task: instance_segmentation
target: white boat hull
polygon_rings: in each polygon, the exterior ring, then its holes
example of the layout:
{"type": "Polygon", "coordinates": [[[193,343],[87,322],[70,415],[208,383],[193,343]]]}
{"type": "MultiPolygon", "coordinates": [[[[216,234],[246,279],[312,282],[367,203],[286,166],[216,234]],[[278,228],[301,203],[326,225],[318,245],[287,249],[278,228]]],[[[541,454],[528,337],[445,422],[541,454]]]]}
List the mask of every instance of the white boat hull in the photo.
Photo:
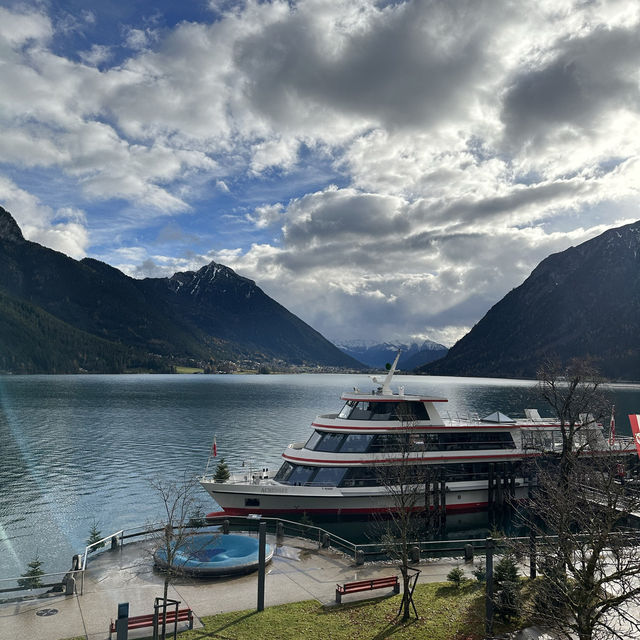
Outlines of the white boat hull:
{"type": "MultiPolygon", "coordinates": [[[[201,485],[228,515],[260,514],[265,515],[288,514],[349,515],[364,515],[389,512],[394,510],[395,504],[394,498],[385,487],[353,488],[291,486],[272,484],[225,484],[202,480],[201,485]]],[[[448,483],[445,496],[446,511],[473,511],[486,508],[488,504],[488,490],[486,482],[448,483]]],[[[515,492],[516,501],[525,498],[528,490],[518,480],[515,492]]],[[[422,509],[424,505],[422,498],[415,508],[422,509]]]]}

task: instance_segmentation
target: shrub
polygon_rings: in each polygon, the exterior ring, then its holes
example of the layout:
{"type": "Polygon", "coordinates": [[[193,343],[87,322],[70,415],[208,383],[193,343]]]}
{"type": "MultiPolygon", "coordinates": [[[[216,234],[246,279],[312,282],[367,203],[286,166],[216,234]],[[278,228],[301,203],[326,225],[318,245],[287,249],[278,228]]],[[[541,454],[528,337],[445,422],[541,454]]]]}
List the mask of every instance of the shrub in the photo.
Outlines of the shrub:
{"type": "Polygon", "coordinates": [[[464,572],[460,567],[454,567],[447,575],[447,580],[453,583],[456,588],[459,588],[461,584],[465,579],[464,572]]]}

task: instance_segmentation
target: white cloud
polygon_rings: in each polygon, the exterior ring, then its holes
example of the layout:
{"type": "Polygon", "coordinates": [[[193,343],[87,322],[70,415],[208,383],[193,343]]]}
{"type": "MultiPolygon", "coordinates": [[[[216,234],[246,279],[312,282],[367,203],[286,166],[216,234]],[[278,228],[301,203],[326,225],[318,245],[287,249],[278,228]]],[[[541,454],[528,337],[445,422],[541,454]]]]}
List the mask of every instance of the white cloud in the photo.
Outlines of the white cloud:
{"type": "Polygon", "coordinates": [[[85,219],[84,212],[73,209],[60,209],[55,213],[50,207],[41,203],[39,199],[26,191],[21,189],[13,182],[0,174],[0,202],[4,208],[12,213],[27,240],[39,243],[78,259],[87,256],[86,250],[89,245],[89,234],[83,223],[85,219]]]}
{"type": "Polygon", "coordinates": [[[89,44],[79,58],[49,46],[61,29],[79,30],[90,19],[62,24],[41,13],[0,10],[0,156],[17,170],[44,168],[74,182],[79,195],[68,205],[86,215],[56,214],[14,182],[0,182],[8,207],[42,242],[56,243],[77,255],[88,248],[87,227],[103,255],[133,274],[169,275],[172,270],[197,268],[212,258],[236,268],[329,336],[351,338],[361,332],[383,339],[391,333],[438,336],[450,343],[548,254],[590,237],[632,215],[640,181],[640,91],[638,83],[640,8],[630,1],[533,0],[520,3],[479,1],[371,3],[367,0],[310,0],[299,2],[210,2],[211,23],[182,22],[161,31],[144,24],[122,28],[122,42],[89,44]],[[175,213],[198,217],[203,236],[212,236],[211,247],[195,246],[194,233],[157,232],[160,217],[175,213]],[[91,204],[117,199],[125,202],[111,221],[93,220],[91,204]],[[141,244],[145,229],[154,223],[156,241],[173,236],[175,256],[141,244]]]}
{"type": "Polygon", "coordinates": [[[53,31],[50,21],[48,17],[39,13],[33,12],[13,12],[6,8],[0,6],[0,41],[5,40],[10,46],[20,46],[31,41],[47,41],[52,35],[53,31]]]}
{"type": "Polygon", "coordinates": [[[113,55],[111,47],[103,45],[96,45],[94,44],[89,51],[80,52],[81,59],[90,66],[97,66],[109,60],[113,55]]]}

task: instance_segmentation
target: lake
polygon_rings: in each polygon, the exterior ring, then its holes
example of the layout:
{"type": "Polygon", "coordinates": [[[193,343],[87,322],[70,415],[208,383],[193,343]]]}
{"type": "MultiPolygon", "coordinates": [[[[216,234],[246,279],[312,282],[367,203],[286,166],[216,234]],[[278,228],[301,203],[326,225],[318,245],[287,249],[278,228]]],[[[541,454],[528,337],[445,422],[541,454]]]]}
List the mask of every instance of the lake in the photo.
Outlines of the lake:
{"type": "MultiPolygon", "coordinates": [[[[358,386],[362,391],[374,386],[367,375],[300,374],[296,375],[184,375],[0,376],[0,578],[21,575],[37,552],[47,572],[69,570],[72,555],[83,551],[94,519],[103,534],[157,520],[162,508],[148,480],[204,472],[215,434],[219,458],[224,457],[234,471],[242,466],[267,467],[273,472],[280,466],[280,455],[289,442],[305,441],[311,433],[310,424],[316,415],[341,409],[340,393],[358,386]]],[[[551,414],[538,397],[536,381],[435,377],[396,376],[394,385],[404,385],[407,393],[425,393],[449,398],[447,409],[451,415],[488,414],[498,409],[507,414],[522,415],[525,407],[538,408],[542,416],[551,414]]],[[[618,433],[631,434],[627,414],[640,412],[640,385],[613,385],[607,389],[616,406],[618,433]]],[[[203,490],[202,505],[207,514],[218,507],[203,490]]]]}

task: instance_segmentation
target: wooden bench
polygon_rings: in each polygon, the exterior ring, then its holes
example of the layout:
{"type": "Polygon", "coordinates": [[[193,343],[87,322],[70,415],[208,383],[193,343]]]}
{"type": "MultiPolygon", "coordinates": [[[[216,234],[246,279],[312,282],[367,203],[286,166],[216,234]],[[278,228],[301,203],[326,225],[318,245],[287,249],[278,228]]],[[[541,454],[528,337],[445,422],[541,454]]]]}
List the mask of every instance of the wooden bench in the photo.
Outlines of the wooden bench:
{"type": "MultiPolygon", "coordinates": [[[[193,629],[193,612],[189,607],[187,609],[179,609],[177,613],[177,620],[175,610],[167,610],[166,623],[168,625],[177,622],[189,622],[189,629],[193,629]]],[[[128,619],[128,630],[150,627],[153,627],[154,614],[147,614],[138,616],[130,616],[128,619]]],[[[116,623],[112,618],[109,630],[111,640],[112,634],[116,632],[116,623]]],[[[163,621],[163,614],[159,611],[158,618],[158,626],[162,625],[163,621]]]]}
{"type": "Polygon", "coordinates": [[[341,603],[342,597],[345,594],[371,590],[393,587],[394,593],[398,594],[400,590],[399,580],[397,576],[386,577],[364,580],[336,585],[336,603],[341,603]]]}

